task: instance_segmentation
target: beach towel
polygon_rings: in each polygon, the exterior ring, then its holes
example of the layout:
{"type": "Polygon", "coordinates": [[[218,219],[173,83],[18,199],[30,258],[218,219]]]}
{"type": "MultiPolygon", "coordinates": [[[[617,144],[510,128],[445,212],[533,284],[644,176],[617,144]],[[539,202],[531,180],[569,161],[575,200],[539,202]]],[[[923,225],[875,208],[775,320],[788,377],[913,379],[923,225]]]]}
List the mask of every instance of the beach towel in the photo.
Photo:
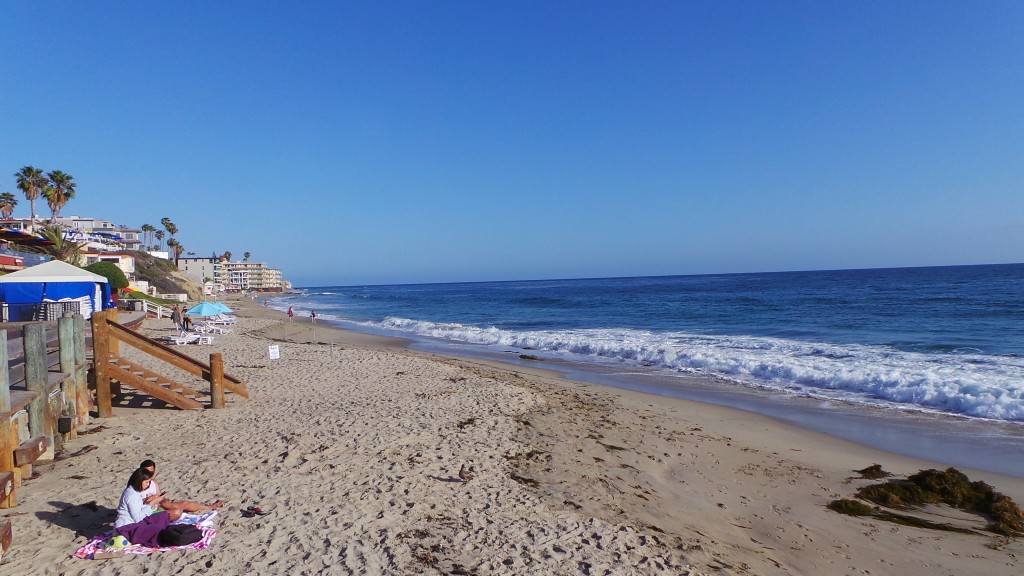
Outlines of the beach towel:
{"type": "Polygon", "coordinates": [[[110,530],[94,537],[90,542],[78,550],[73,556],[85,559],[94,559],[97,553],[114,552],[121,554],[149,554],[153,552],[188,549],[204,549],[209,547],[217,532],[211,520],[217,515],[216,509],[199,514],[185,514],[172,524],[181,524],[196,525],[203,533],[202,539],[195,543],[182,546],[158,547],[149,547],[133,543],[121,548],[112,548],[108,545],[115,534],[115,530],[110,530]]]}

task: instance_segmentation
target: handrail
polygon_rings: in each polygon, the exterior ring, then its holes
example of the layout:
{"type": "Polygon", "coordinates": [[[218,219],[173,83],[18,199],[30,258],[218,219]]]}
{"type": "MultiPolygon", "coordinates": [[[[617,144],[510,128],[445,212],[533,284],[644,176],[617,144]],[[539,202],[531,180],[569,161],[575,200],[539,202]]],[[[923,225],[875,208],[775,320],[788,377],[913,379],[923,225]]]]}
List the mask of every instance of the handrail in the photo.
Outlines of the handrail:
{"type": "MultiPolygon", "coordinates": [[[[108,360],[118,358],[117,345],[121,341],[157,359],[162,360],[182,370],[202,378],[210,383],[210,408],[225,408],[224,393],[226,389],[248,399],[248,390],[240,380],[224,374],[222,354],[211,352],[209,364],[203,363],[164,344],[136,332],[117,322],[114,309],[92,314],[92,323],[94,360],[93,366],[98,416],[102,418],[113,417],[112,396],[114,391],[111,386],[112,375],[116,381],[117,369],[108,360]]],[[[136,389],[145,394],[149,384],[141,384],[136,389]]]]}
{"type": "MultiPolygon", "coordinates": [[[[159,359],[169,363],[198,377],[208,379],[212,370],[211,365],[198,360],[173,348],[167,346],[155,340],[133,331],[115,322],[109,322],[107,326],[111,329],[110,336],[118,340],[143,351],[159,359]]],[[[225,387],[244,397],[248,397],[248,392],[241,380],[228,374],[224,374],[224,381],[232,383],[225,387]]]]}
{"type": "Polygon", "coordinates": [[[159,318],[171,317],[171,309],[159,304],[153,303],[146,300],[140,300],[143,304],[143,311],[147,313],[155,313],[158,319],[159,318]]]}

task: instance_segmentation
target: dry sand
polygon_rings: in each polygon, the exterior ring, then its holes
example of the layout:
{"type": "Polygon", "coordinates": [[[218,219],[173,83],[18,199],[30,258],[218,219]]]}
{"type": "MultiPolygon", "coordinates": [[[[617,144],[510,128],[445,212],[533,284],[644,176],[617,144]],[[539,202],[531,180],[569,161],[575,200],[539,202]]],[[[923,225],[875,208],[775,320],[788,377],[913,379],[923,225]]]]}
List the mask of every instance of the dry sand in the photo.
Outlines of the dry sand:
{"type": "MultiPolygon", "coordinates": [[[[872,450],[741,411],[567,381],[547,372],[403,350],[397,341],[316,327],[316,345],[310,322],[249,304],[233,333],[216,337],[213,345],[183,348],[199,358],[222,351],[228,372],[249,383],[249,401],[230,395],[228,409],[193,412],[139,406],[146,398],[133,398],[110,419],[95,421],[81,430],[102,429],[71,442],[69,453],[94,444],[98,449],[37,468],[41,474],[20,489],[20,506],[0,513],[14,519],[15,544],[0,566],[0,574],[803,574],[959,575],[1021,573],[1024,545],[991,535],[941,532],[840,515],[824,508],[831,499],[851,496],[864,481],[852,471],[876,463],[902,476],[937,465],[872,450]],[[146,457],[159,462],[161,485],[172,498],[228,502],[218,518],[219,535],[209,549],[100,560],[78,560],[70,555],[93,535],[111,527],[118,498],[130,472],[146,457]],[[248,519],[239,512],[254,504],[271,513],[248,519]],[[272,339],[279,340],[281,359],[267,359],[272,339]],[[465,482],[458,474],[463,465],[473,478],[465,482]]],[[[1024,480],[968,471],[1019,502],[1024,500],[1024,480]]],[[[170,335],[169,321],[148,320],[144,332],[170,335]]],[[[938,508],[964,525],[983,526],[983,519],[938,508]]]]}

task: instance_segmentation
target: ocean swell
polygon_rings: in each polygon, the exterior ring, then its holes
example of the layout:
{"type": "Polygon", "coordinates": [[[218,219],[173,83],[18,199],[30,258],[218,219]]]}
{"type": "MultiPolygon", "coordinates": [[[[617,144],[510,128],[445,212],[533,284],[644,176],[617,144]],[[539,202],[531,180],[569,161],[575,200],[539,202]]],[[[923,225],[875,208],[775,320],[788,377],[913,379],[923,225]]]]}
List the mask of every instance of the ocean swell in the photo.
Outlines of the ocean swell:
{"type": "Polygon", "coordinates": [[[626,329],[593,329],[517,331],[389,317],[374,326],[407,333],[453,341],[497,347],[529,348],[568,359],[641,364],[680,372],[701,373],[725,378],[747,385],[857,401],[873,402],[884,401],[990,419],[1024,421],[1024,358],[978,354],[939,354],[900,351],[889,347],[851,344],[844,345],[752,336],[726,336],[655,332],[626,329]]]}

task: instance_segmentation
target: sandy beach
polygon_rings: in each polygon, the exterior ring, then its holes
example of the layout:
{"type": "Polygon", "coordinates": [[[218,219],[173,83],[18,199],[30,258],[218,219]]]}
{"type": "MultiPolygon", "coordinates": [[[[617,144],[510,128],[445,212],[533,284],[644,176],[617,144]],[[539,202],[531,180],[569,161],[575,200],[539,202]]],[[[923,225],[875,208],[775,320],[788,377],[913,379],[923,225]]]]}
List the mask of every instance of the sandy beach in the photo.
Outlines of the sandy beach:
{"type": "MultiPolygon", "coordinates": [[[[985,519],[942,507],[929,509],[934,518],[977,529],[976,533],[945,532],[841,515],[825,508],[832,499],[853,497],[857,488],[876,481],[857,478],[855,471],[876,464],[900,477],[940,465],[873,450],[742,411],[569,381],[544,370],[433,355],[404,349],[401,341],[314,326],[305,317],[289,322],[285,314],[244,302],[229,303],[242,308],[232,334],[217,335],[213,345],[181,348],[197,358],[221,351],[227,372],[247,382],[251,399],[230,396],[225,410],[181,411],[130,399],[111,419],[94,420],[69,447],[70,454],[92,445],[94,450],[37,467],[38,476],[21,488],[18,507],[0,512],[14,521],[14,545],[0,567],[1,574],[597,574],[1010,575],[1024,568],[1022,542],[981,531],[985,519]],[[109,528],[127,476],[146,457],[158,461],[161,485],[173,499],[228,502],[217,518],[218,535],[209,549],[87,561],[70,556],[92,536],[109,528]],[[270,513],[246,518],[240,512],[255,504],[270,513]],[[279,344],[281,358],[268,359],[268,345],[279,344]]],[[[1019,502],[1024,501],[1024,479],[963,470],[1019,502]]],[[[153,336],[170,335],[170,321],[147,320],[142,331],[153,336]]],[[[160,366],[169,375],[191,378],[160,366]]]]}

